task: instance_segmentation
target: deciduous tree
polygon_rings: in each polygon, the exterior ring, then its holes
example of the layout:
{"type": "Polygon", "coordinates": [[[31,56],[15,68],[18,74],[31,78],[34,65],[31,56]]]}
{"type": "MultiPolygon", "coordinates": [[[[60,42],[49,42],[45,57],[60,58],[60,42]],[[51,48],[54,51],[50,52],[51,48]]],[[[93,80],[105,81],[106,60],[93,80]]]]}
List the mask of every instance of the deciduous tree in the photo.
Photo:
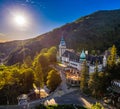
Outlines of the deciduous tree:
{"type": "Polygon", "coordinates": [[[52,70],[48,73],[47,80],[47,85],[50,89],[51,91],[55,90],[60,83],[61,83],[61,79],[59,74],[56,70],[52,70]]]}

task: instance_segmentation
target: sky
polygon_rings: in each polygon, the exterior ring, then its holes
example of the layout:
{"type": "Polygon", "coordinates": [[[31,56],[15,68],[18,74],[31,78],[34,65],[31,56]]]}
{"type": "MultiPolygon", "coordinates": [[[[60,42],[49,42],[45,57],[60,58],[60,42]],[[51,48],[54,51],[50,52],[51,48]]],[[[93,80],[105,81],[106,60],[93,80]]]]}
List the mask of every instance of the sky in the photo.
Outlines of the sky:
{"type": "Polygon", "coordinates": [[[0,0],[0,40],[1,42],[15,40],[20,40],[32,38],[40,35],[53,30],[53,29],[61,26],[67,23],[68,23],[72,22],[81,17],[86,15],[90,14],[99,10],[109,10],[120,9],[120,0],[0,0]],[[22,15],[22,19],[21,17],[22,15]]]}

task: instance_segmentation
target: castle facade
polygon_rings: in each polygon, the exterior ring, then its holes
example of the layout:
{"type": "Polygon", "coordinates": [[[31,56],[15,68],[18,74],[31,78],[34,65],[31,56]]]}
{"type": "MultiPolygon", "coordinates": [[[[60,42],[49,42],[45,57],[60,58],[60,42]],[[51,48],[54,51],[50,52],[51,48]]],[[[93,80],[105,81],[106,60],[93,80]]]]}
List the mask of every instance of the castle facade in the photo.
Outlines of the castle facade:
{"type": "Polygon", "coordinates": [[[70,49],[67,48],[66,43],[63,37],[62,37],[59,45],[58,58],[61,63],[62,61],[62,64],[66,65],[66,66],[74,68],[78,70],[79,71],[83,70],[82,69],[83,62],[86,61],[87,63],[87,65],[89,69],[89,73],[93,73],[95,71],[96,65],[96,61],[98,65],[98,67],[97,65],[98,69],[98,72],[102,71],[102,69],[106,66],[107,62],[105,54],[103,57],[103,55],[97,56],[92,55],[88,54],[88,51],[86,51],[82,50],[81,53],[76,53],[74,50],[70,49]]]}

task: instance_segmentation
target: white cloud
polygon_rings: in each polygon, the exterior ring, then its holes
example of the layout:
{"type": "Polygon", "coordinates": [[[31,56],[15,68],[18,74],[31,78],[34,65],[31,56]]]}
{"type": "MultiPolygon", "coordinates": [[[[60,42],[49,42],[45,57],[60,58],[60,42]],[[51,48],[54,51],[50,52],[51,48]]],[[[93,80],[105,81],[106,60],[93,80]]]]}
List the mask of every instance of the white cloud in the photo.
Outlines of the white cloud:
{"type": "Polygon", "coordinates": [[[3,33],[0,33],[0,37],[4,36],[3,37],[7,36],[3,33]]]}
{"type": "Polygon", "coordinates": [[[4,42],[7,41],[7,35],[3,33],[0,33],[0,42],[4,42]]]}
{"type": "Polygon", "coordinates": [[[29,0],[26,0],[26,2],[29,2],[29,0]]]}
{"type": "Polygon", "coordinates": [[[32,2],[32,0],[26,0],[26,2],[32,2]]]}

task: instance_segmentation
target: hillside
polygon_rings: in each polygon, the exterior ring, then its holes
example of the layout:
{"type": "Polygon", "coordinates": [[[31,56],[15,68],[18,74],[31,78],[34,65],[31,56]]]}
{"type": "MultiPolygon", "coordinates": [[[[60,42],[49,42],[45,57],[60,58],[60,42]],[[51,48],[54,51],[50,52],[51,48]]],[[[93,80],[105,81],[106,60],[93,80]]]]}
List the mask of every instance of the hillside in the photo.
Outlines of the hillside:
{"type": "Polygon", "coordinates": [[[116,44],[118,49],[119,47],[120,49],[120,43],[119,45],[120,39],[120,10],[113,10],[111,11],[99,11],[76,20],[76,21],[67,24],[59,28],[54,29],[54,30],[44,34],[32,39],[21,41],[15,41],[3,43],[0,44],[0,57],[3,57],[1,58],[7,57],[6,60],[7,64],[9,65],[13,64],[17,62],[22,62],[23,57],[28,56],[26,55],[31,55],[32,57],[43,48],[45,47],[56,46],[58,45],[63,32],[64,37],[68,47],[71,48],[75,49],[79,51],[84,48],[85,49],[92,50],[94,49],[103,51],[111,46],[113,45],[111,44],[116,44]]]}

